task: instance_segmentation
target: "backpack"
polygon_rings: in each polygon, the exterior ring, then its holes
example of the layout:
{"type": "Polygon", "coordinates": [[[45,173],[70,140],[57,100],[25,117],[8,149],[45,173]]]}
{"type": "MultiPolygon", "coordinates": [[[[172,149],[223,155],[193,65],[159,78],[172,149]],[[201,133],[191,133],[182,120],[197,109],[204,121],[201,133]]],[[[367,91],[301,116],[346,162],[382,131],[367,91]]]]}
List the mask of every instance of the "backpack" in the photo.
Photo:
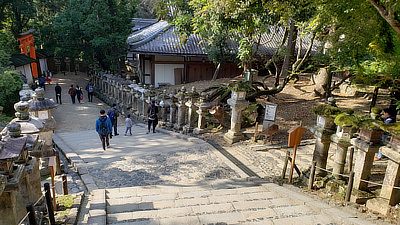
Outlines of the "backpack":
{"type": "Polygon", "coordinates": [[[99,118],[100,122],[100,125],[99,134],[104,135],[108,134],[109,132],[108,133],[108,128],[106,122],[107,118],[106,118],[103,120],[99,118]]]}
{"type": "Polygon", "coordinates": [[[88,88],[88,92],[93,92],[94,90],[92,85],[89,85],[88,88]]]}
{"type": "Polygon", "coordinates": [[[149,115],[149,119],[154,120],[156,119],[156,113],[155,106],[151,106],[149,115]]]}
{"type": "Polygon", "coordinates": [[[108,113],[108,117],[110,118],[111,122],[114,122],[115,118],[115,113],[116,109],[112,110],[111,108],[108,113]]]}

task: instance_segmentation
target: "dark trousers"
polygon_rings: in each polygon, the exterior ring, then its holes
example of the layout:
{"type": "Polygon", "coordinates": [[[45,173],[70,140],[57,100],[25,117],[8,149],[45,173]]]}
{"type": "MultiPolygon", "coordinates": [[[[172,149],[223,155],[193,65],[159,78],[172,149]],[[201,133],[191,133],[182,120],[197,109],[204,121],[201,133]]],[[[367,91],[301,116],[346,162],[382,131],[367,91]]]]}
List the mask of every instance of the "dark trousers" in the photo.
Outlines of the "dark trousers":
{"type": "Polygon", "coordinates": [[[99,134],[100,139],[102,143],[103,150],[107,149],[106,148],[106,145],[109,146],[109,136],[108,134],[104,135],[99,134]]]}
{"type": "Polygon", "coordinates": [[[41,83],[40,81],[39,86],[39,87],[43,88],[45,91],[45,83],[41,83]]]}
{"type": "Polygon", "coordinates": [[[114,129],[114,135],[117,135],[118,134],[117,129],[117,121],[113,121],[115,122],[112,122],[112,125],[114,129]]]}
{"type": "Polygon", "coordinates": [[[93,94],[95,93],[91,92],[88,92],[88,101],[91,102],[93,101],[93,94]]]}
{"type": "Polygon", "coordinates": [[[71,97],[72,103],[75,104],[75,96],[77,95],[70,95],[71,97]]]}
{"type": "Polygon", "coordinates": [[[56,102],[62,104],[61,99],[61,94],[56,94],[56,102]]]}
{"type": "Polygon", "coordinates": [[[81,98],[81,94],[77,94],[77,99],[80,104],[81,98]]]}
{"type": "Polygon", "coordinates": [[[152,120],[148,119],[148,131],[150,131],[151,127],[152,124],[153,126],[153,132],[155,132],[155,129],[158,123],[158,119],[152,120]]]}

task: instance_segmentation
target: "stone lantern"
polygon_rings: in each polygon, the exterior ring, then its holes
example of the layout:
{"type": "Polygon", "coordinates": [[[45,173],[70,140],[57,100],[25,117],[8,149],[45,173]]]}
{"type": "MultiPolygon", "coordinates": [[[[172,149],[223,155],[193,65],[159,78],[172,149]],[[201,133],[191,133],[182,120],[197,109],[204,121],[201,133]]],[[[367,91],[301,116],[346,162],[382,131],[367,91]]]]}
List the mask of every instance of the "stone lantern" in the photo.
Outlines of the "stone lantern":
{"type": "Polygon", "coordinates": [[[242,111],[250,104],[245,100],[246,95],[246,91],[232,91],[232,94],[230,100],[229,98],[227,102],[231,107],[232,111],[231,118],[231,127],[229,131],[225,134],[224,139],[226,141],[230,144],[232,144],[239,141],[244,139],[244,137],[241,132],[241,115],[242,111]]]}
{"type": "Polygon", "coordinates": [[[28,100],[32,98],[33,98],[34,92],[34,91],[30,89],[28,84],[23,84],[23,89],[19,92],[20,98],[21,101],[23,98],[27,98],[28,100]]]}
{"type": "Polygon", "coordinates": [[[198,117],[198,125],[193,131],[194,134],[201,134],[204,132],[206,123],[206,118],[205,118],[208,113],[207,109],[211,106],[210,103],[206,102],[206,93],[202,92],[199,101],[194,105],[196,105],[198,109],[196,112],[199,116],[198,117]]]}
{"type": "Polygon", "coordinates": [[[191,92],[188,93],[188,98],[185,104],[187,106],[188,110],[188,116],[187,114],[188,121],[186,125],[185,125],[183,129],[184,133],[192,133],[195,126],[195,121],[196,107],[195,103],[196,103],[199,96],[200,95],[196,92],[196,88],[194,87],[193,86],[191,92]]]}
{"type": "MultiPolygon", "coordinates": [[[[47,168],[48,160],[49,157],[54,156],[53,143],[52,138],[52,134],[56,128],[56,122],[51,115],[51,109],[55,108],[59,105],[53,101],[55,100],[49,99],[44,97],[44,91],[42,88],[38,88],[35,91],[36,98],[29,101],[29,110],[32,116],[44,120],[44,125],[39,134],[39,139],[44,142],[42,160],[42,167],[47,168]]],[[[48,170],[44,170],[45,174],[48,170]]]]}

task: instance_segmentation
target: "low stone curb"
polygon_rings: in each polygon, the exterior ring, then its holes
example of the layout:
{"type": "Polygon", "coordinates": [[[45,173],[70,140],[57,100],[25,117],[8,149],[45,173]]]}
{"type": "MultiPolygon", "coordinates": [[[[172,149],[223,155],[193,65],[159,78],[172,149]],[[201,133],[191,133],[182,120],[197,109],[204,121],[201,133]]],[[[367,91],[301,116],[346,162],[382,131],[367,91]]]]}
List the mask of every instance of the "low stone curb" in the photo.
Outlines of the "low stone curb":
{"type": "Polygon", "coordinates": [[[87,223],[87,224],[94,225],[106,225],[107,216],[106,211],[106,198],[105,189],[96,189],[98,190],[93,190],[90,200],[89,217],[87,223]]]}
{"type": "Polygon", "coordinates": [[[53,143],[54,141],[56,147],[60,150],[75,169],[79,175],[89,193],[91,193],[98,188],[95,184],[94,180],[93,179],[89,174],[88,170],[84,167],[80,166],[85,164],[83,160],[80,157],[80,156],[75,153],[57,134],[58,133],[53,133],[53,143]]]}
{"type": "Polygon", "coordinates": [[[66,220],[66,225],[77,225],[78,221],[78,218],[85,195],[84,192],[79,193],[75,194],[77,197],[74,201],[74,202],[66,220]]]}

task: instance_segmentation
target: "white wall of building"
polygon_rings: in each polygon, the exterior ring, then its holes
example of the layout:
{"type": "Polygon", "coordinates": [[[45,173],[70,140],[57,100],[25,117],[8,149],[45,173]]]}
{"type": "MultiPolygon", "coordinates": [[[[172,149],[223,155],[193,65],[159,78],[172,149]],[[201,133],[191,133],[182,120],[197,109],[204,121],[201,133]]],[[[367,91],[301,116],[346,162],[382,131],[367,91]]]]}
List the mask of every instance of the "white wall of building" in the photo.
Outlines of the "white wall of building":
{"type": "Polygon", "coordinates": [[[47,62],[47,59],[44,58],[44,59],[43,58],[39,59],[39,60],[41,71],[40,75],[41,74],[47,74],[45,73],[48,69],[47,62]]]}
{"type": "Polygon", "coordinates": [[[18,67],[16,67],[16,69],[17,71],[22,73],[27,79],[27,83],[29,84],[33,83],[33,78],[30,64],[26,64],[26,65],[18,67]]]}
{"type": "Polygon", "coordinates": [[[156,64],[155,67],[155,87],[156,87],[160,86],[157,84],[162,83],[168,83],[172,85],[175,85],[174,73],[174,69],[179,68],[184,68],[184,65],[182,64],[156,64]]]}

